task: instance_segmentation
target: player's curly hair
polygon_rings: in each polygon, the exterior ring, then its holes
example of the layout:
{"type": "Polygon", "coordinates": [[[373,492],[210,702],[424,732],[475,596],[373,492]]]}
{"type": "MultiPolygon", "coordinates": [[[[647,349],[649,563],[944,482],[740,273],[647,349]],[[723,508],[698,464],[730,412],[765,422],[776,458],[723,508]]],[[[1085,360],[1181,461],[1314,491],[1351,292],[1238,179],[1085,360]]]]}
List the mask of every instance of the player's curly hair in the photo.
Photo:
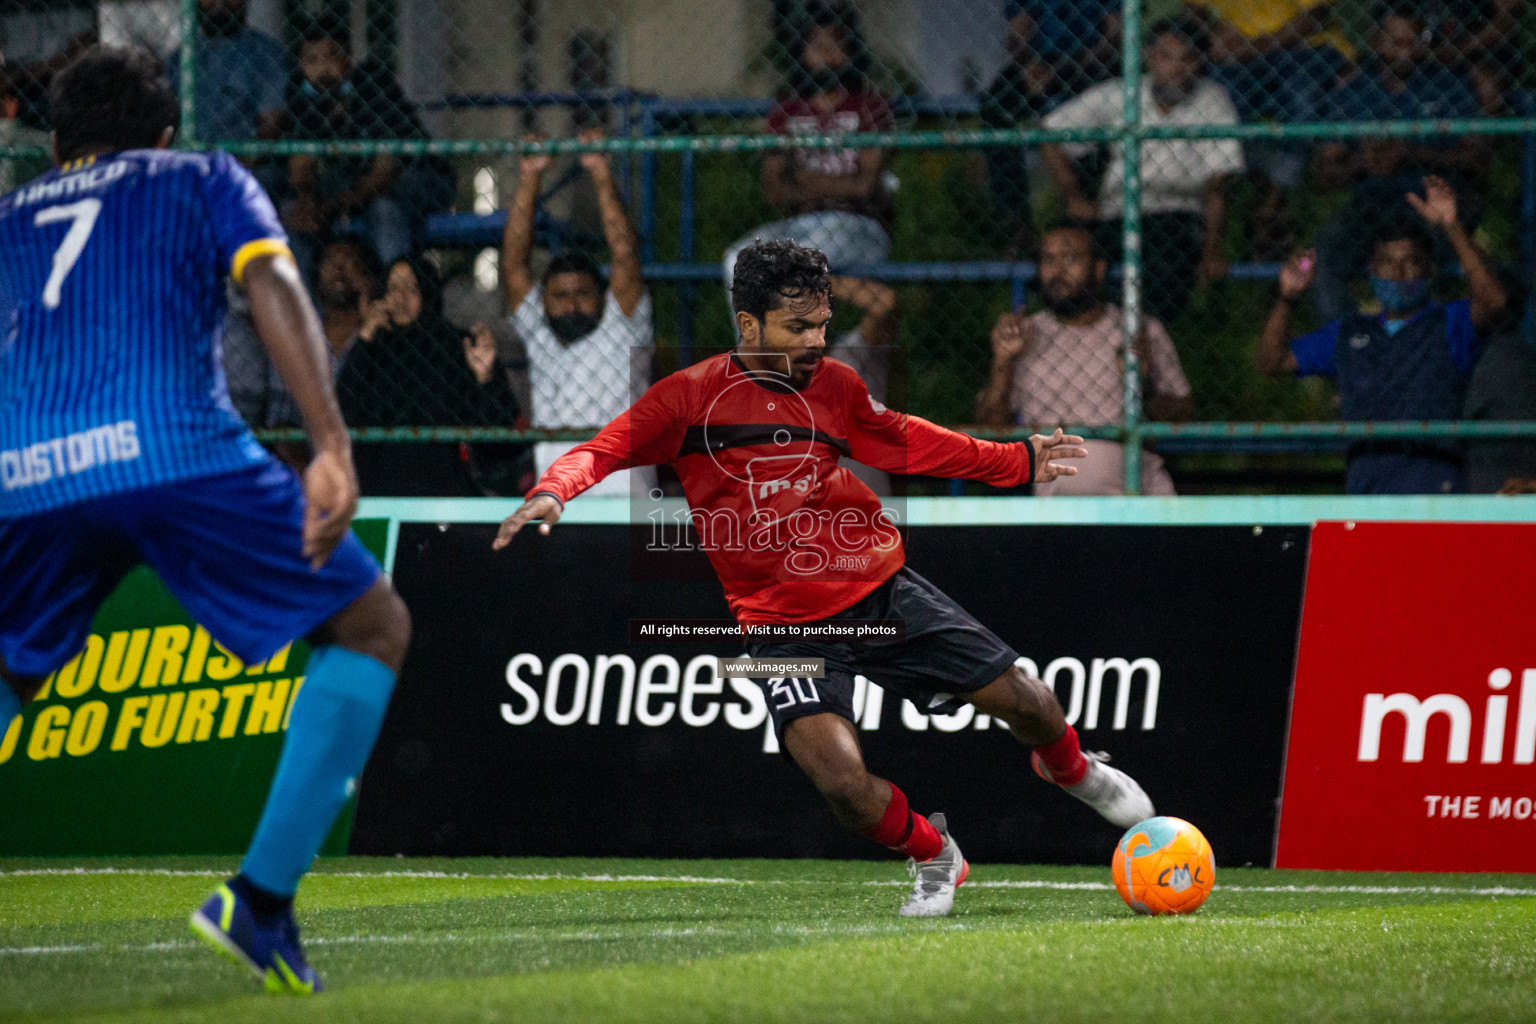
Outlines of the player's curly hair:
{"type": "Polygon", "coordinates": [[[830,294],[829,270],[825,255],[819,250],[800,245],[790,240],[758,241],[741,251],[735,264],[731,292],[733,311],[747,313],[762,321],[769,310],[780,307],[785,300],[795,300],[811,295],[820,296],[830,294]]]}
{"type": "Polygon", "coordinates": [[[163,62],[145,50],[96,45],[87,49],[54,79],[51,91],[51,107],[58,157],[65,162],[93,152],[153,148],[166,128],[179,128],[180,106],[165,79],[163,62]]]}

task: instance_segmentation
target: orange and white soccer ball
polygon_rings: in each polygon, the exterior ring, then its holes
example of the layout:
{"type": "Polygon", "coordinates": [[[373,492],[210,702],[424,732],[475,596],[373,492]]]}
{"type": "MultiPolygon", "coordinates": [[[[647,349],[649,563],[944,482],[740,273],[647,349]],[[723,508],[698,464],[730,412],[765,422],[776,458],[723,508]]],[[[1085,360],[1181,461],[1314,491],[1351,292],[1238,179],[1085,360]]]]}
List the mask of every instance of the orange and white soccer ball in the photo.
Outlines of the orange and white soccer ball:
{"type": "Polygon", "coordinates": [[[1148,915],[1181,914],[1191,913],[1203,903],[1213,887],[1215,875],[1214,855],[1208,841],[1195,826],[1179,818],[1160,816],[1144,820],[1128,830],[1117,845],[1112,862],[1114,883],[1121,897],[1136,913],[1148,915]]]}

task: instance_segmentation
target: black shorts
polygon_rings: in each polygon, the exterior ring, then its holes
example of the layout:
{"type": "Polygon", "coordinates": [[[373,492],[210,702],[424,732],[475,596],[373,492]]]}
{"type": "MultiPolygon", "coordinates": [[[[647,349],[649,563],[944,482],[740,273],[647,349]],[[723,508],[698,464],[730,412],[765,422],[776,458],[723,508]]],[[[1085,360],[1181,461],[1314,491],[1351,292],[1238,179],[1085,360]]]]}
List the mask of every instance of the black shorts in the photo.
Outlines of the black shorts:
{"type": "Polygon", "coordinates": [[[872,593],[829,619],[895,620],[905,622],[905,640],[888,642],[798,641],[748,642],[747,651],[752,658],[822,658],[826,662],[824,679],[760,679],[779,735],[792,719],[829,712],[854,721],[854,676],[861,675],[897,697],[909,699],[924,713],[948,714],[964,704],[963,695],[975,692],[998,678],[1021,656],[925,578],[905,566],[872,593]]]}

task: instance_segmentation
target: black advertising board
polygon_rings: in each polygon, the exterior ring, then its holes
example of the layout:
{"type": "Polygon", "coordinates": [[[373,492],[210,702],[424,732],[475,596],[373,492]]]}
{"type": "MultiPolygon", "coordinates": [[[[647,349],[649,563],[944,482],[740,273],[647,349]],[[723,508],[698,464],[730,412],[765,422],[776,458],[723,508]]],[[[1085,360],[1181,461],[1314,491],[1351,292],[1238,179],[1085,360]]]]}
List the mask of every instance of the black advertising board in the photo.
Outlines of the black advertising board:
{"type": "MultiPolygon", "coordinates": [[[[631,619],[727,619],[725,600],[701,553],[672,553],[675,572],[634,571],[630,544],[644,545],[644,527],[563,524],[548,538],[526,530],[506,552],[491,553],[492,524],[405,524],[401,527],[393,577],[415,616],[414,642],[378,745],[364,777],[350,851],[360,854],[717,857],[882,857],[870,841],[842,832],[799,771],[775,751],[762,692],[745,680],[716,679],[714,658],[742,654],[740,642],[631,642],[631,619]]],[[[1022,653],[1055,688],[1088,749],[1103,749],[1144,784],[1160,812],[1190,819],[1207,834],[1222,864],[1270,862],[1308,537],[1307,527],[956,526],[912,528],[908,561],[1022,653]]],[[[931,717],[873,687],[862,691],[860,733],[870,770],[897,781],[919,811],[943,810],[971,860],[998,862],[1107,862],[1119,831],[1030,773],[1027,750],[982,715],[931,717]]]]}

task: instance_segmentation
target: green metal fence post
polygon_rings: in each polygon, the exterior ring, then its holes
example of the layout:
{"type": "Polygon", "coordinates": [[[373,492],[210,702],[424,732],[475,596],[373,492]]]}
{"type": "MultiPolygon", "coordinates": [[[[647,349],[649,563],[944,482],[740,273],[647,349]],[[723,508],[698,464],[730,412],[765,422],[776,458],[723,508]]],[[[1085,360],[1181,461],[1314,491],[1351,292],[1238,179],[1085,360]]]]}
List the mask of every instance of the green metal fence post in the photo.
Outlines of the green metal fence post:
{"type": "Polygon", "coordinates": [[[196,111],[195,87],[196,83],[195,58],[194,50],[198,28],[198,15],[197,0],[178,0],[181,44],[179,58],[180,127],[177,133],[177,146],[184,148],[196,148],[198,141],[195,121],[196,111]]]}
{"type": "Polygon", "coordinates": [[[1140,490],[1141,462],[1141,402],[1140,371],[1135,340],[1140,332],[1142,320],[1141,309],[1141,119],[1142,0],[1127,0],[1123,9],[1122,49],[1123,121],[1120,142],[1124,172],[1122,284],[1124,415],[1125,440],[1124,454],[1125,494],[1138,494],[1140,490]]]}

